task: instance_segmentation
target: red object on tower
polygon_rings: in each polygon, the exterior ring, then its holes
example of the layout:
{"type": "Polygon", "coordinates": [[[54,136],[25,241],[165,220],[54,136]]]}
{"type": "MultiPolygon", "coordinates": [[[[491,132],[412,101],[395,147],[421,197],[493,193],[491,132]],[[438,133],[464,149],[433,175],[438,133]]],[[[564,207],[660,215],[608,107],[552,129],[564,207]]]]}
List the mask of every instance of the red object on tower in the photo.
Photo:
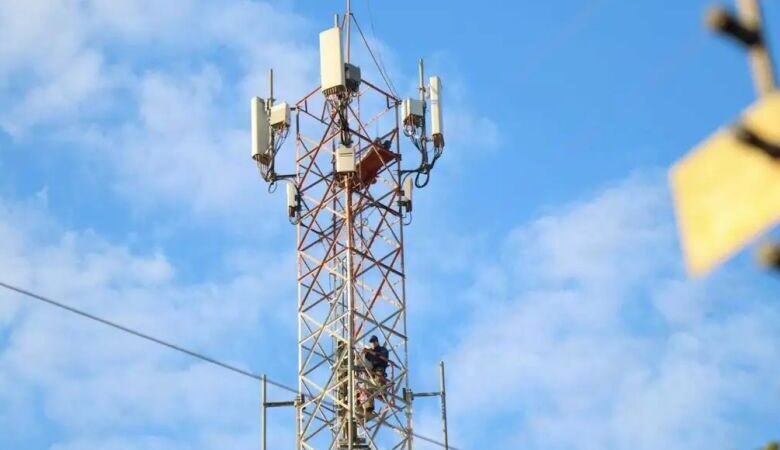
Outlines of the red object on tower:
{"type": "Polygon", "coordinates": [[[395,160],[399,159],[399,155],[387,149],[388,146],[376,141],[364,152],[357,166],[357,170],[360,182],[364,186],[372,184],[376,181],[377,176],[381,170],[395,160]]]}

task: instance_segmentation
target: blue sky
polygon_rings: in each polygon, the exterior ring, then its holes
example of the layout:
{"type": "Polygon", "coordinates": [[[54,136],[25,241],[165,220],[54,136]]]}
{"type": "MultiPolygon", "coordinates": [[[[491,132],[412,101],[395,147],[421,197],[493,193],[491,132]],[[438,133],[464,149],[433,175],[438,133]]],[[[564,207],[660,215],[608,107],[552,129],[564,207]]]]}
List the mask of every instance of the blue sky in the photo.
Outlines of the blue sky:
{"type": "MultiPolygon", "coordinates": [[[[379,49],[401,95],[414,95],[415,59],[424,56],[429,71],[444,77],[448,147],[428,188],[415,194],[415,220],[406,233],[412,378],[416,390],[435,388],[437,361],[445,358],[449,369],[452,440],[461,448],[596,449],[754,448],[776,436],[780,408],[780,307],[776,302],[777,280],[759,271],[747,251],[705,280],[691,281],[683,273],[665,176],[667,166],[754,100],[747,62],[741,50],[704,30],[701,19],[708,2],[602,1],[500,2],[370,1],[354,0],[357,17],[379,49]]],[[[317,84],[317,35],[344,6],[332,1],[74,0],[3,0],[0,11],[0,278],[283,381],[295,382],[295,292],[294,229],[285,222],[283,195],[268,195],[249,158],[248,98],[265,94],[265,71],[272,65],[277,72],[277,97],[294,100],[317,84]]],[[[0,448],[70,450],[258,448],[258,388],[257,384],[4,292],[0,296],[0,448]]],[[[292,417],[280,411],[272,419],[274,448],[291,448],[292,417]]],[[[418,404],[415,409],[418,431],[437,437],[436,404],[418,404]]],[[[780,24],[780,5],[767,1],[769,24],[780,24]]],[[[358,50],[356,57],[371,77],[370,61],[358,50]]],[[[780,43],[780,25],[769,36],[780,43]]]]}

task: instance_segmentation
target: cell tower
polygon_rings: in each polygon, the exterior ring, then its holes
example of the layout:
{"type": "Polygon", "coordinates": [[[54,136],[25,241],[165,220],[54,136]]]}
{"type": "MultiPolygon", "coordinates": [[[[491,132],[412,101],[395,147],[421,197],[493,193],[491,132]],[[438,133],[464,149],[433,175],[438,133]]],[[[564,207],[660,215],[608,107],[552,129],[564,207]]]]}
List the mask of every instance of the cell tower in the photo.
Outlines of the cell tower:
{"type": "MultiPolygon", "coordinates": [[[[419,65],[419,97],[402,100],[396,95],[382,65],[377,62],[347,2],[346,15],[336,17],[334,27],[322,32],[319,37],[321,85],[293,105],[275,102],[273,95],[273,71],[269,74],[270,94],[268,99],[252,98],[252,155],[264,180],[274,186],[280,181],[286,182],[289,219],[297,228],[298,296],[298,396],[294,402],[282,402],[296,407],[297,449],[412,449],[412,402],[415,396],[409,385],[407,318],[403,232],[412,212],[412,187],[424,187],[444,148],[440,79],[432,76],[426,86],[422,60],[419,65]],[[351,27],[355,24],[388,89],[362,78],[361,68],[351,61],[351,27]],[[295,129],[295,173],[282,176],[276,172],[277,157],[290,128],[295,129]],[[420,163],[412,169],[402,168],[401,140],[405,135],[416,148],[420,163]],[[369,343],[372,336],[378,337],[379,347],[374,350],[369,343]]],[[[444,405],[444,388],[439,392],[416,396],[439,395],[444,405]]]]}

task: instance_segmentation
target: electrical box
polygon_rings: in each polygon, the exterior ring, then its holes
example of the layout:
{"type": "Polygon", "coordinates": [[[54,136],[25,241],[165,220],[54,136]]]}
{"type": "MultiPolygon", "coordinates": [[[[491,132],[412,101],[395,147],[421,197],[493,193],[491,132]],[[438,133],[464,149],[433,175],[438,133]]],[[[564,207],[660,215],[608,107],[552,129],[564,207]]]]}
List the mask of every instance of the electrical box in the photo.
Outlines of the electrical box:
{"type": "Polygon", "coordinates": [[[270,163],[271,156],[268,151],[270,140],[270,131],[269,120],[264,100],[254,96],[251,101],[251,128],[252,150],[252,158],[256,161],[265,164],[270,163]]]}
{"type": "Polygon", "coordinates": [[[293,183],[287,183],[287,195],[288,217],[295,217],[298,210],[298,206],[297,189],[293,183]]]}
{"type": "Polygon", "coordinates": [[[436,76],[430,78],[430,89],[431,115],[431,133],[435,147],[444,147],[444,139],[442,115],[442,106],[441,102],[442,94],[441,79],[436,76]]]}
{"type": "Polygon", "coordinates": [[[407,213],[412,211],[412,202],[413,182],[413,178],[409,175],[403,182],[402,194],[399,202],[402,207],[406,209],[407,213]]]}
{"type": "Polygon", "coordinates": [[[410,98],[406,98],[402,104],[402,114],[403,122],[406,126],[412,124],[416,126],[421,126],[424,122],[424,105],[423,101],[410,98]]]}
{"type": "Polygon", "coordinates": [[[360,86],[361,80],[361,71],[360,67],[347,63],[346,62],[345,67],[346,86],[349,91],[354,93],[358,91],[360,86]]]}
{"type": "Polygon", "coordinates": [[[355,150],[351,147],[345,146],[339,146],[336,151],[336,173],[347,173],[356,172],[355,150]]]}
{"type": "Polygon", "coordinates": [[[289,104],[286,102],[282,102],[282,103],[275,105],[271,108],[270,115],[270,125],[273,130],[281,129],[289,127],[290,125],[291,110],[289,104]]]}
{"type": "Polygon", "coordinates": [[[341,92],[346,88],[345,66],[341,36],[341,30],[338,26],[320,33],[320,54],[321,76],[321,91],[325,96],[341,92]]]}

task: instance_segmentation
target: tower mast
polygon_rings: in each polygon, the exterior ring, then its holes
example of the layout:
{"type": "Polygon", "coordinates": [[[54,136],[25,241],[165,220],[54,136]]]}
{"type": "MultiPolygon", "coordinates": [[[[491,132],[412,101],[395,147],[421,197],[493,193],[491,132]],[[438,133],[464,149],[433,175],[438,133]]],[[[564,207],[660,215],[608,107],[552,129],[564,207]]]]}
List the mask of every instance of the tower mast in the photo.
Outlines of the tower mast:
{"type": "MultiPolygon", "coordinates": [[[[412,395],[409,384],[407,319],[403,229],[410,219],[412,186],[424,187],[444,144],[441,127],[440,80],[432,76],[430,93],[433,137],[426,136],[426,89],[421,78],[419,99],[402,100],[394,94],[383,68],[377,62],[377,69],[388,85],[386,90],[362,77],[360,68],[351,61],[352,1],[347,0],[344,20],[320,34],[320,60],[321,84],[293,105],[253,99],[253,155],[264,179],[273,184],[282,181],[287,183],[289,218],[297,227],[298,301],[298,349],[297,450],[324,449],[335,450],[384,449],[412,450],[412,395]],[[276,157],[290,128],[294,128],[296,153],[294,173],[279,176],[275,170],[276,157]],[[401,140],[405,136],[410,138],[419,155],[420,165],[410,169],[401,168],[401,140]]],[[[356,21],[363,42],[369,45],[356,21]]]]}

